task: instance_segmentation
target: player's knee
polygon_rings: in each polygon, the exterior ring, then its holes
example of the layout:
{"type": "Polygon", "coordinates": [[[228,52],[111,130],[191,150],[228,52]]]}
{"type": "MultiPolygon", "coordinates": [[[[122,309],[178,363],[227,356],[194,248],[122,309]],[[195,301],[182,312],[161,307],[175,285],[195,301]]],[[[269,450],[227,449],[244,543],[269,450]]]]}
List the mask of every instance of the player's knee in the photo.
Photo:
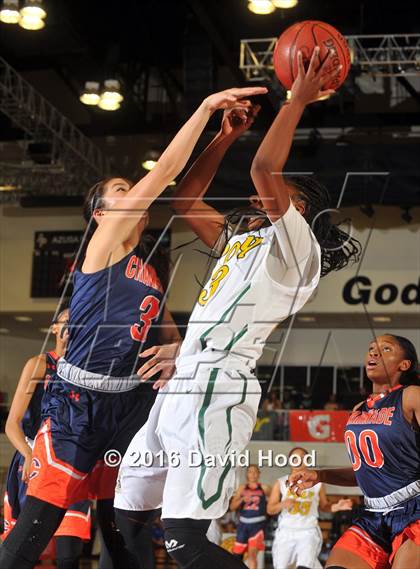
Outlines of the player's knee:
{"type": "Polygon", "coordinates": [[[129,550],[131,545],[135,545],[139,536],[143,531],[148,523],[155,515],[157,511],[147,511],[143,512],[139,511],[133,511],[123,510],[115,508],[115,522],[117,527],[123,536],[125,542],[129,550]]]}
{"type": "Polygon", "coordinates": [[[256,560],[257,556],[257,549],[253,547],[248,547],[248,555],[249,559],[254,560],[256,560]]]}
{"type": "Polygon", "coordinates": [[[164,520],[163,523],[165,530],[165,546],[167,551],[180,567],[185,568],[196,567],[195,563],[202,554],[208,541],[206,535],[209,523],[196,520],[164,520]]]}

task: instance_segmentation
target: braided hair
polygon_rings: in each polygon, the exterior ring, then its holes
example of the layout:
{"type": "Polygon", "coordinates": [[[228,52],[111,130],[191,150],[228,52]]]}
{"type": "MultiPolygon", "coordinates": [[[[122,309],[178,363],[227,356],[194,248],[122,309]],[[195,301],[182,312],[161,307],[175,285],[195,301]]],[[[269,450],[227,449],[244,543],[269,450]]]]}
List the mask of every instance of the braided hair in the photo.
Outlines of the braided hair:
{"type": "Polygon", "coordinates": [[[327,188],[319,182],[312,176],[287,176],[287,183],[293,186],[298,191],[298,197],[304,201],[305,205],[304,217],[310,226],[321,248],[321,278],[332,271],[337,271],[347,266],[351,260],[354,264],[359,260],[362,249],[360,242],[331,222],[330,212],[330,197],[327,188]]]}
{"type": "Polygon", "coordinates": [[[410,360],[411,364],[409,369],[402,372],[400,379],[400,383],[405,386],[414,385],[420,385],[419,374],[419,366],[417,353],[415,347],[411,341],[405,337],[400,336],[392,334],[386,334],[386,336],[389,336],[395,339],[398,343],[404,354],[404,359],[410,360]]]}
{"type": "MultiPolygon", "coordinates": [[[[83,207],[83,217],[88,224],[82,245],[77,257],[75,268],[80,270],[83,264],[87,248],[92,237],[97,227],[97,223],[93,216],[96,209],[106,208],[106,203],[104,196],[108,183],[116,176],[103,179],[92,186],[89,190],[86,196],[83,207]]],[[[142,235],[139,245],[139,255],[143,260],[147,259],[154,268],[161,283],[164,290],[166,290],[169,280],[169,271],[170,265],[169,254],[167,250],[159,244],[156,248],[156,239],[149,233],[145,230],[142,235]],[[150,257],[153,250],[152,258],[150,257]]],[[[122,178],[132,187],[134,183],[126,178],[122,178]]]]}
{"type": "MultiPolygon", "coordinates": [[[[360,242],[331,222],[330,212],[330,197],[327,189],[312,176],[285,176],[286,184],[293,187],[297,192],[297,197],[305,202],[304,217],[310,226],[321,248],[321,278],[333,270],[337,271],[345,267],[351,262],[355,263],[359,260],[362,249],[360,242]]],[[[237,208],[225,216],[225,222],[222,233],[225,242],[229,241],[229,235],[232,230],[236,233],[249,230],[244,223],[251,217],[261,216],[266,219],[262,227],[271,225],[266,213],[267,212],[249,206],[241,208],[237,208]]]]}

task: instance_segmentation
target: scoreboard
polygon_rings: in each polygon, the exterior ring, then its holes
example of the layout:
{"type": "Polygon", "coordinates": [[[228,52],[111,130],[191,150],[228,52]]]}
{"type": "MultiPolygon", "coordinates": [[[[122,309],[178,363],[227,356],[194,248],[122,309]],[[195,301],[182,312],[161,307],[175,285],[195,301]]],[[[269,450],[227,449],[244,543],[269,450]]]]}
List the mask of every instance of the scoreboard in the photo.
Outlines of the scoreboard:
{"type": "MultiPolygon", "coordinates": [[[[34,235],[34,243],[32,273],[31,298],[57,298],[61,297],[67,278],[71,273],[72,266],[83,239],[84,231],[76,230],[60,230],[56,231],[36,231],[34,235]]],[[[171,238],[170,231],[166,231],[161,241],[162,246],[169,249],[171,238]]],[[[161,238],[161,229],[146,230],[151,235],[156,239],[161,238]]],[[[66,291],[66,296],[71,295],[71,286],[66,291]]]]}
{"type": "Polygon", "coordinates": [[[72,265],[83,238],[84,231],[64,230],[57,231],[36,231],[34,237],[34,243],[32,273],[31,298],[56,298],[60,297],[64,288],[66,275],[70,274],[72,265]]]}

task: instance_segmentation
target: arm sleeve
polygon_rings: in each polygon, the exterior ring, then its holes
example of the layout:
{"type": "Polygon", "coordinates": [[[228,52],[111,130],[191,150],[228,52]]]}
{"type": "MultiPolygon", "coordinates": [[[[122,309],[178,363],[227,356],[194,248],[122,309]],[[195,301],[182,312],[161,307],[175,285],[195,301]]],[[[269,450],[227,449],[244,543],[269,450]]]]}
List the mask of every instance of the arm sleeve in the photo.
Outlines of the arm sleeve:
{"type": "MultiPolygon", "coordinates": [[[[276,271],[277,276],[276,280],[281,280],[281,284],[288,286],[295,286],[297,282],[304,286],[310,282],[319,270],[320,266],[320,247],[310,227],[305,219],[296,209],[291,202],[285,214],[278,220],[272,223],[281,259],[282,268],[281,272],[276,271]]],[[[274,272],[269,269],[270,276],[274,272]]]]}

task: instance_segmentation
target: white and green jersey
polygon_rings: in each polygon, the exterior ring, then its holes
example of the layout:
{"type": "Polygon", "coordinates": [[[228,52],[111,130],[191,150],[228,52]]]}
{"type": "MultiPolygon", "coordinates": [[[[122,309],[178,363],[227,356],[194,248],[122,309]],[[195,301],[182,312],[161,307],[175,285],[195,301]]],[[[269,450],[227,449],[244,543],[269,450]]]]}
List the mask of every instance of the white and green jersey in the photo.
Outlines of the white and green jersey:
{"type": "Polygon", "coordinates": [[[304,217],[291,204],[284,216],[266,228],[231,236],[206,285],[200,294],[189,321],[187,333],[178,359],[182,362],[183,357],[196,355],[201,352],[222,351],[247,360],[251,369],[260,356],[267,338],[276,325],[301,309],[310,297],[319,282],[321,261],[320,247],[304,217]]]}

